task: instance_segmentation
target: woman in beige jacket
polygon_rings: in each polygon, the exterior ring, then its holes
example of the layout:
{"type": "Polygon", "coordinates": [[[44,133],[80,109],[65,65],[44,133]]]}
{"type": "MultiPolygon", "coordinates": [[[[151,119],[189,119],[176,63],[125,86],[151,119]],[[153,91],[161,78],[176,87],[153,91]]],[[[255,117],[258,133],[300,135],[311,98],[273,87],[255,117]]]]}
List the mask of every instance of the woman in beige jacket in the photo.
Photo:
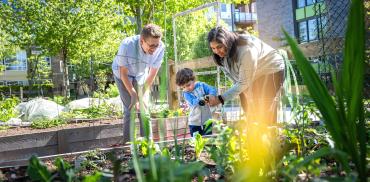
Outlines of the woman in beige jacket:
{"type": "Polygon", "coordinates": [[[224,93],[216,97],[211,98],[209,102],[211,106],[226,102],[239,95],[247,121],[252,122],[257,122],[262,124],[271,125],[275,124],[277,120],[277,106],[284,75],[284,59],[276,50],[259,39],[251,35],[239,35],[229,31],[225,27],[218,26],[210,31],[208,35],[209,46],[213,53],[214,61],[233,82],[233,86],[224,93]]]}

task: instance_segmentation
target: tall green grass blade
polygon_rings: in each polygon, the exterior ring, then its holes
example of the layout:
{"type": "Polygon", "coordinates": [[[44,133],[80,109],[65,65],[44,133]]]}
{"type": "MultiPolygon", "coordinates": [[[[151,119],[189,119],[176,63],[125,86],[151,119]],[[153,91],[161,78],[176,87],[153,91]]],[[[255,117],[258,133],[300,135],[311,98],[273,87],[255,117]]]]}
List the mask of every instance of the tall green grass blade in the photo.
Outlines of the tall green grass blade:
{"type": "MultiPolygon", "coordinates": [[[[152,152],[152,142],[153,142],[151,137],[152,133],[151,132],[151,128],[150,115],[147,109],[144,105],[143,99],[144,97],[143,89],[138,88],[140,89],[138,90],[139,98],[139,116],[142,122],[143,126],[144,136],[148,143],[149,153],[148,157],[151,165],[150,172],[154,180],[156,180],[158,179],[157,172],[157,168],[155,164],[154,158],[154,154],[152,152]]],[[[145,103],[149,106],[151,104],[149,103],[145,103]]]]}
{"type": "Polygon", "coordinates": [[[136,109],[134,105],[131,109],[130,128],[130,135],[131,149],[133,164],[136,175],[138,181],[141,182],[145,181],[145,179],[143,175],[142,170],[140,167],[139,160],[137,152],[137,144],[135,144],[135,140],[136,136],[135,135],[136,125],[135,121],[136,115],[136,109]]]}
{"type": "Polygon", "coordinates": [[[285,93],[289,104],[292,109],[292,113],[293,113],[292,117],[290,119],[289,124],[293,120],[295,121],[297,126],[299,125],[297,120],[293,119],[295,118],[300,114],[300,111],[295,108],[297,108],[301,107],[299,102],[300,94],[299,87],[296,75],[294,71],[294,69],[292,65],[288,59],[285,59],[286,73],[286,77],[285,79],[286,83],[284,83],[286,93],[285,93]],[[292,84],[291,77],[293,78],[293,84],[295,87],[294,91],[295,93],[293,94],[292,84]]]}
{"type": "Polygon", "coordinates": [[[366,181],[366,170],[367,166],[366,157],[366,128],[364,118],[363,91],[364,72],[365,62],[365,25],[364,0],[352,0],[350,12],[348,18],[347,29],[346,33],[344,55],[343,72],[342,87],[344,90],[345,98],[347,102],[347,122],[351,130],[349,134],[350,139],[353,143],[352,151],[352,157],[355,163],[360,176],[360,181],[366,181]],[[357,140],[359,143],[359,154],[357,151],[357,140]]]}
{"type": "MultiPolygon", "coordinates": [[[[182,161],[185,161],[185,151],[186,153],[185,147],[186,149],[185,144],[185,140],[187,132],[187,127],[185,127],[183,134],[182,147],[182,161]]],[[[188,118],[185,125],[185,126],[188,126],[188,118]]]]}
{"type": "Polygon", "coordinates": [[[175,121],[172,126],[174,127],[172,127],[173,129],[174,144],[175,152],[175,157],[176,161],[179,161],[180,159],[180,147],[178,143],[177,135],[178,123],[178,116],[176,113],[175,117],[175,121]]]}
{"type": "Polygon", "coordinates": [[[164,67],[163,65],[162,70],[160,73],[160,79],[161,77],[160,84],[160,90],[159,88],[160,94],[159,92],[160,100],[162,101],[166,101],[167,99],[168,82],[167,75],[168,74],[167,71],[167,64],[168,66],[167,58],[165,58],[163,63],[164,67]]]}

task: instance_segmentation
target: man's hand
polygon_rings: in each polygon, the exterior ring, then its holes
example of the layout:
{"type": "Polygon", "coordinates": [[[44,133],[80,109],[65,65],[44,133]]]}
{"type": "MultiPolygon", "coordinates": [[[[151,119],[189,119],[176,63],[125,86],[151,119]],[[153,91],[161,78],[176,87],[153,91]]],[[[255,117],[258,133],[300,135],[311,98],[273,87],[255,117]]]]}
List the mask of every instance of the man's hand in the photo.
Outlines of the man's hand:
{"type": "Polygon", "coordinates": [[[130,106],[129,104],[129,106],[130,111],[132,107],[136,105],[137,105],[138,97],[138,96],[135,90],[133,88],[129,93],[131,97],[130,101],[131,100],[130,106]]]}

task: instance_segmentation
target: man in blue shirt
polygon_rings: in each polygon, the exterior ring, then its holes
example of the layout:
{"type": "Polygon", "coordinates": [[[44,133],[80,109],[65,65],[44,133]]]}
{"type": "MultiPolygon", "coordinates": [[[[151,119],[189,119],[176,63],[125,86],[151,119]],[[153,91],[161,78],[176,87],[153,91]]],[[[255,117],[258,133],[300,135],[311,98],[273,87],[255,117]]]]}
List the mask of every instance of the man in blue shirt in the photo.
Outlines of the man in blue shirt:
{"type": "Polygon", "coordinates": [[[207,126],[206,121],[212,118],[211,111],[209,105],[205,102],[207,102],[207,97],[214,97],[218,94],[214,87],[210,86],[203,82],[196,82],[194,74],[192,70],[188,68],[185,68],[178,71],[176,75],[176,84],[184,90],[183,95],[186,101],[190,107],[189,120],[188,118],[191,136],[193,136],[195,132],[197,132],[202,135],[208,135],[212,134],[212,130],[211,125],[207,126]]]}
{"type": "MultiPolygon", "coordinates": [[[[123,130],[124,142],[125,143],[129,141],[130,135],[130,109],[135,106],[138,108],[137,102],[138,100],[138,89],[142,89],[143,95],[148,95],[145,93],[149,91],[155,77],[156,76],[161,65],[164,53],[164,43],[161,41],[162,33],[159,26],[153,24],[149,24],[143,27],[141,34],[125,38],[122,42],[112,64],[112,68],[115,81],[119,90],[121,99],[124,106],[123,130]]],[[[140,122],[140,132],[143,136],[143,130],[141,118],[139,116],[140,122]]],[[[143,102],[148,104],[148,100],[143,102]]]]}

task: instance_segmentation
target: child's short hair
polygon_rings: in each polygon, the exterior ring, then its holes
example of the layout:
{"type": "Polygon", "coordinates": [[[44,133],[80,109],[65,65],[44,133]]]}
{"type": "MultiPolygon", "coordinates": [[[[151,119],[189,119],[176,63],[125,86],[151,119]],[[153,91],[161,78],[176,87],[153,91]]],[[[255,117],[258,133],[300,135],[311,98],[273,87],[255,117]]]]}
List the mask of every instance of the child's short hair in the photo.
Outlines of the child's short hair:
{"type": "Polygon", "coordinates": [[[190,81],[194,81],[195,79],[195,78],[194,74],[192,70],[188,68],[184,68],[180,70],[179,70],[176,75],[176,84],[179,86],[181,86],[189,82],[190,81]]]}

